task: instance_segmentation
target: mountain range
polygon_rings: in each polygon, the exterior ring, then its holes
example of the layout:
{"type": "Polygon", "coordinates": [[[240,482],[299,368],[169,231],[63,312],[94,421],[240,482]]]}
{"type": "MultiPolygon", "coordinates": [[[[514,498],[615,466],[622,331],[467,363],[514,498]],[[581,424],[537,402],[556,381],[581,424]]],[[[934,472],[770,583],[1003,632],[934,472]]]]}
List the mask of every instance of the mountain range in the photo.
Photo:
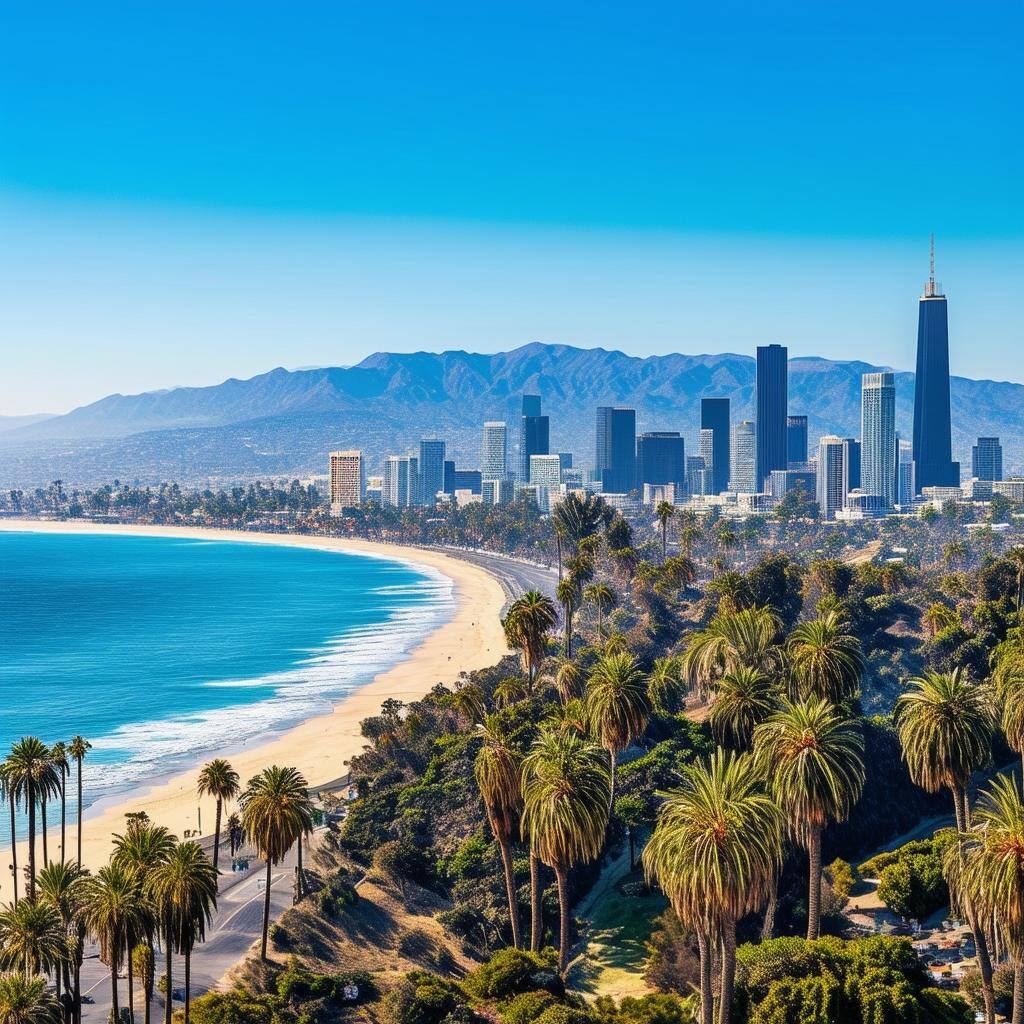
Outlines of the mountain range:
{"type": "MultiPolygon", "coordinates": [[[[511,447],[516,441],[520,394],[539,393],[551,422],[551,450],[573,451],[580,465],[593,463],[595,406],[618,405],[636,408],[638,430],[679,430],[686,436],[688,453],[695,451],[702,396],[730,397],[733,421],[752,417],[755,365],[753,357],[736,354],[634,357],[615,351],[532,343],[504,353],[376,353],[354,366],[289,370],[278,368],[246,380],[231,379],[209,387],[182,387],[128,396],[115,394],[67,413],[16,424],[8,420],[0,431],[0,487],[34,487],[62,478],[69,486],[87,486],[116,478],[151,483],[173,479],[183,483],[226,483],[258,478],[325,474],[328,450],[352,447],[364,449],[372,474],[385,453],[411,451],[423,436],[445,437],[452,457],[467,468],[478,466],[482,423],[487,419],[507,419],[511,447]]],[[[1001,436],[1007,474],[1024,467],[1024,384],[953,377],[951,383],[954,456],[970,469],[970,448],[978,434],[1001,436]]],[[[808,415],[811,444],[820,434],[860,435],[860,375],[889,367],[811,357],[789,361],[789,410],[808,415]]],[[[898,429],[903,437],[911,436],[914,374],[896,371],[898,429]]]]}

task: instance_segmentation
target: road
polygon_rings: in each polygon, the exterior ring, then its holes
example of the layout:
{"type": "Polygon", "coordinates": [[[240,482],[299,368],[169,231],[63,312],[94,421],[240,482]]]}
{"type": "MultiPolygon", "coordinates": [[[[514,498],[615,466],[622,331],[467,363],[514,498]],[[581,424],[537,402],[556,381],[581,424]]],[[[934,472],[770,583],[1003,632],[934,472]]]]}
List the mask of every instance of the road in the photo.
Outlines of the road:
{"type": "Polygon", "coordinates": [[[488,571],[498,579],[510,600],[529,590],[537,589],[554,600],[557,581],[557,570],[538,564],[524,561],[500,554],[469,549],[438,547],[437,550],[480,566],[488,571]]]}

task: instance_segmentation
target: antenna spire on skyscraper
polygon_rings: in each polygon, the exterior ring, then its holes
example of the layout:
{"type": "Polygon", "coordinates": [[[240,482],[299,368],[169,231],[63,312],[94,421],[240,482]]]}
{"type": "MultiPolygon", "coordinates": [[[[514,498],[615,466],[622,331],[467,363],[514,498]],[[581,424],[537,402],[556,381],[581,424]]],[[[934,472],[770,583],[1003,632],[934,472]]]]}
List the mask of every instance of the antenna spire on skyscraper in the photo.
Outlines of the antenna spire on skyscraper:
{"type": "Polygon", "coordinates": [[[930,236],[930,264],[929,277],[925,292],[925,297],[935,297],[939,294],[935,276],[935,236],[933,232],[930,236]]]}

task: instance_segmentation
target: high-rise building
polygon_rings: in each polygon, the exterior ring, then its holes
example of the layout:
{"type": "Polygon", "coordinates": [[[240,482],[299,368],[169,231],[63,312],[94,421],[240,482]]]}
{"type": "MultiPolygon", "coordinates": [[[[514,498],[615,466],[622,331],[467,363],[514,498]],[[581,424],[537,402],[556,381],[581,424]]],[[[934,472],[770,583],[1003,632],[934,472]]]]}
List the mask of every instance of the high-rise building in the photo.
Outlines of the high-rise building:
{"type": "Polygon", "coordinates": [[[729,490],[741,493],[758,493],[756,471],[756,434],[754,422],[744,419],[733,428],[730,468],[729,490]]]}
{"type": "Polygon", "coordinates": [[[563,472],[573,469],[573,452],[560,452],[558,453],[561,469],[563,472]]]}
{"type": "Polygon", "coordinates": [[[685,443],[683,437],[677,432],[649,432],[640,435],[637,439],[637,463],[638,485],[641,489],[644,484],[660,485],[665,484],[673,484],[678,494],[682,493],[686,477],[685,443]]]}
{"type": "Polygon", "coordinates": [[[789,415],[787,419],[786,435],[787,439],[787,465],[800,464],[806,464],[808,457],[808,417],[804,415],[789,415]]]}
{"type": "Polygon", "coordinates": [[[342,509],[359,507],[363,500],[365,485],[365,470],[361,451],[357,450],[332,451],[329,455],[329,497],[332,514],[338,514],[342,509]]]}
{"type": "Polygon", "coordinates": [[[847,492],[856,489],[860,489],[861,475],[861,448],[860,441],[855,438],[843,438],[844,452],[844,466],[845,484],[847,492]]]}
{"type": "Polygon", "coordinates": [[[907,508],[913,505],[916,492],[912,443],[901,439],[897,435],[896,470],[896,494],[897,504],[902,508],[907,508]]]}
{"type": "Polygon", "coordinates": [[[504,479],[507,475],[507,429],[505,421],[488,421],[484,423],[481,465],[480,471],[482,479],[504,479]]]}
{"type": "Polygon", "coordinates": [[[435,501],[436,495],[444,490],[445,441],[438,439],[423,439],[420,443],[419,451],[420,501],[426,505],[432,505],[435,501]]]}
{"type": "Polygon", "coordinates": [[[701,398],[701,443],[700,452],[712,474],[714,494],[720,494],[728,488],[730,476],[730,400],[726,398],[701,398]],[[705,446],[705,431],[710,431],[711,443],[710,451],[705,446]]]}
{"type": "Polygon", "coordinates": [[[919,308],[913,437],[913,448],[915,468],[915,485],[919,493],[925,486],[956,487],[960,482],[960,465],[952,460],[947,301],[935,279],[933,237],[929,279],[919,303],[919,308]]]}
{"type": "Polygon", "coordinates": [[[524,395],[522,399],[522,408],[520,432],[520,455],[519,476],[524,482],[529,479],[530,456],[537,454],[549,454],[549,418],[541,414],[541,399],[539,395],[524,395]]]}
{"type": "Polygon", "coordinates": [[[596,419],[595,469],[601,481],[601,489],[608,493],[628,493],[636,488],[636,419],[635,410],[626,408],[597,407],[596,419]]]}
{"type": "Polygon", "coordinates": [[[555,454],[531,455],[529,484],[537,489],[537,499],[538,505],[542,511],[549,511],[553,500],[557,500],[557,496],[560,492],[561,476],[561,465],[559,456],[555,454]]]}
{"type": "Polygon", "coordinates": [[[710,486],[710,481],[704,458],[699,456],[686,456],[686,490],[691,495],[704,495],[706,492],[705,488],[710,486]]]}
{"type": "Polygon", "coordinates": [[[895,393],[894,376],[892,372],[863,373],[862,380],[861,450],[860,488],[867,494],[881,497],[887,506],[896,504],[896,479],[893,469],[896,457],[895,393]]]}
{"type": "Polygon", "coordinates": [[[384,464],[382,499],[383,504],[399,507],[407,507],[417,504],[420,490],[419,485],[418,457],[413,455],[402,456],[394,455],[385,457],[384,464]]]}
{"type": "Polygon", "coordinates": [[[446,495],[454,496],[456,490],[469,490],[473,493],[481,493],[482,476],[479,470],[458,470],[454,461],[446,460],[444,464],[444,479],[443,490],[446,495]]]}
{"type": "MultiPolygon", "coordinates": [[[[514,500],[514,481],[507,479],[482,480],[480,490],[483,505],[505,505],[514,500]]],[[[470,493],[475,493],[470,489],[470,493]]]]}
{"type": "Polygon", "coordinates": [[[758,346],[756,352],[756,386],[755,390],[756,426],[756,491],[762,490],[772,469],[787,469],[788,349],[775,343],[767,346],[758,346]]]}
{"type": "Polygon", "coordinates": [[[999,437],[982,437],[978,436],[976,445],[972,449],[972,475],[975,479],[990,481],[999,481],[1003,480],[1002,463],[1002,449],[999,437]]]}
{"type": "Polygon", "coordinates": [[[846,485],[847,477],[845,463],[846,443],[843,439],[833,435],[827,435],[820,438],[817,471],[817,498],[822,518],[831,520],[845,504],[847,490],[846,485]]]}

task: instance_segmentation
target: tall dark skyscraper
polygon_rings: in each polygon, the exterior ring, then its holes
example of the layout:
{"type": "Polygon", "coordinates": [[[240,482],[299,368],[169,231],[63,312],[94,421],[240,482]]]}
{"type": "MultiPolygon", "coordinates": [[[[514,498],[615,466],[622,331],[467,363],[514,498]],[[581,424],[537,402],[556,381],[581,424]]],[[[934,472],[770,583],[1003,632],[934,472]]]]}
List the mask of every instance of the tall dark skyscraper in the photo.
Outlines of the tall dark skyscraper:
{"type": "Polygon", "coordinates": [[[423,504],[430,505],[434,503],[437,493],[444,490],[444,474],[446,447],[444,441],[439,439],[423,439],[420,443],[419,457],[420,489],[419,499],[423,504]]]}
{"type": "Polygon", "coordinates": [[[756,420],[756,486],[759,491],[763,489],[772,470],[787,469],[788,349],[775,343],[767,346],[758,346],[756,352],[756,394],[755,398],[756,420]]]}
{"type": "Polygon", "coordinates": [[[601,480],[602,490],[608,493],[627,493],[636,488],[636,419],[635,410],[622,408],[598,407],[596,417],[595,470],[601,480]]]}
{"type": "Polygon", "coordinates": [[[790,415],[787,419],[787,464],[807,463],[808,459],[808,417],[804,415],[790,415]]]}
{"type": "Polygon", "coordinates": [[[980,480],[993,481],[999,481],[1003,479],[1002,466],[1002,448],[998,437],[977,437],[977,443],[972,450],[972,476],[980,480]]]}
{"type": "Polygon", "coordinates": [[[541,396],[523,394],[522,399],[522,409],[520,439],[520,454],[519,477],[521,481],[526,482],[530,480],[530,456],[535,455],[549,455],[549,418],[541,414],[541,396]]]}
{"type": "Polygon", "coordinates": [[[727,490],[730,473],[730,400],[726,398],[701,398],[701,430],[712,430],[712,460],[709,467],[712,472],[712,493],[719,494],[727,490]]]}
{"type": "Polygon", "coordinates": [[[929,279],[919,303],[919,310],[913,434],[913,455],[915,466],[915,485],[918,492],[929,486],[954,487],[960,484],[960,464],[952,460],[947,302],[935,280],[933,238],[929,279]]]}
{"type": "Polygon", "coordinates": [[[677,494],[682,495],[686,479],[685,443],[683,437],[677,432],[648,432],[640,435],[637,439],[637,487],[642,488],[644,484],[660,485],[675,484],[677,494]]]}

